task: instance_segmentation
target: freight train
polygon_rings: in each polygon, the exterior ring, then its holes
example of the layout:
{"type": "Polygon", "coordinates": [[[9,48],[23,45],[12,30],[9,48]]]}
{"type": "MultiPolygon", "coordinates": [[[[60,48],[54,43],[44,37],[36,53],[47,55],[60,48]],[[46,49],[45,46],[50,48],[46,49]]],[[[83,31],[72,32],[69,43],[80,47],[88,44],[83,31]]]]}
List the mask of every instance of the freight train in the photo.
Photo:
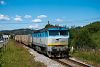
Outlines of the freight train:
{"type": "Polygon", "coordinates": [[[16,35],[15,38],[16,41],[23,43],[26,45],[30,46],[36,50],[37,51],[45,54],[50,57],[64,57],[69,55],[69,51],[68,42],[69,35],[68,28],[64,27],[57,26],[49,28],[44,28],[39,30],[35,30],[32,34],[26,35],[16,35]]]}

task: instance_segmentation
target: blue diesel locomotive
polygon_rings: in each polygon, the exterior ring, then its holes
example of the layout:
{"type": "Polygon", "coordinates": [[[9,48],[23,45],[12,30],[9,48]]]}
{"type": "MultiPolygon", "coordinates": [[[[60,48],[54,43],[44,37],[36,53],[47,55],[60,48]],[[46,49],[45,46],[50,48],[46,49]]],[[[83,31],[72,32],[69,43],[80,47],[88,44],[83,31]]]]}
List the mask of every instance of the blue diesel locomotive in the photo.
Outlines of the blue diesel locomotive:
{"type": "Polygon", "coordinates": [[[46,28],[39,30],[34,31],[34,33],[32,35],[32,44],[33,48],[40,52],[42,52],[46,54],[50,57],[56,57],[54,56],[59,57],[68,56],[69,52],[68,43],[69,33],[67,28],[63,27],[57,26],[58,27],[46,28]]]}

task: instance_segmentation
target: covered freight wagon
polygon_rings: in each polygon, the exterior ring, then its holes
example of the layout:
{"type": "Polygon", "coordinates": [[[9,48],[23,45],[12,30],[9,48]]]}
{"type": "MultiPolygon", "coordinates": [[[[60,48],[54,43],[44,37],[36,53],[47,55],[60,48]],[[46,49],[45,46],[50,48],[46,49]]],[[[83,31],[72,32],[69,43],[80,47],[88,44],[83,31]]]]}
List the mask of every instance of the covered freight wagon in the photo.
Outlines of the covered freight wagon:
{"type": "Polygon", "coordinates": [[[15,40],[24,44],[30,46],[32,45],[32,39],[31,35],[16,35],[15,38],[15,40]]]}

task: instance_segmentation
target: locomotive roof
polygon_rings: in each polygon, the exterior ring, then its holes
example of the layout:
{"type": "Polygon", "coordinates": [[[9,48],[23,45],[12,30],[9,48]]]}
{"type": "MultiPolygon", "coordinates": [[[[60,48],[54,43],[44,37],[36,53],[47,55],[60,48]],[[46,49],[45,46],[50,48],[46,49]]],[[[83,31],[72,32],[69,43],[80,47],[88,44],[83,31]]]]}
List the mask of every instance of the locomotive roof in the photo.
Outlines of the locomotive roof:
{"type": "Polygon", "coordinates": [[[53,26],[53,27],[40,29],[41,30],[34,30],[34,33],[46,31],[51,30],[68,30],[68,28],[59,26],[53,26]]]}

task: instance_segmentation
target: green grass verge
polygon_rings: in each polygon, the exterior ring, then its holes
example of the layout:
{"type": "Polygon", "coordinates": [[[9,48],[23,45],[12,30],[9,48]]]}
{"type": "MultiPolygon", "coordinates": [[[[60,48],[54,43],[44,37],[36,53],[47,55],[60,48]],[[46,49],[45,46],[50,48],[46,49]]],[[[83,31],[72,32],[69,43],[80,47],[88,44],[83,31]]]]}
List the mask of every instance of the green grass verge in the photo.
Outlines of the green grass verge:
{"type": "Polygon", "coordinates": [[[88,63],[93,65],[97,67],[100,67],[100,52],[98,51],[93,52],[95,51],[77,51],[72,54],[74,57],[78,57],[77,58],[87,62],[88,63]]]}
{"type": "Polygon", "coordinates": [[[33,56],[29,54],[30,53],[26,50],[28,49],[22,48],[24,47],[20,44],[15,44],[17,43],[13,40],[10,40],[6,46],[7,47],[3,47],[5,48],[0,49],[0,66],[3,67],[41,67],[39,66],[43,67],[47,67],[45,65],[39,62],[37,62],[35,61],[33,56]]]}

